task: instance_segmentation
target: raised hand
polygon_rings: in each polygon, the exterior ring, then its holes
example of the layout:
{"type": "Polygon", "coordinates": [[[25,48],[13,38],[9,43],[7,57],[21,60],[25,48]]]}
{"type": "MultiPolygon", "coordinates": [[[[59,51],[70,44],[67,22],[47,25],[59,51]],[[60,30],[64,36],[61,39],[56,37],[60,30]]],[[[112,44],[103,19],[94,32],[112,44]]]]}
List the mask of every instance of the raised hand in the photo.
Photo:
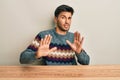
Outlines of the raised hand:
{"type": "Polygon", "coordinates": [[[43,56],[48,56],[49,53],[54,51],[58,48],[55,47],[51,49],[49,49],[49,47],[52,37],[51,35],[45,35],[45,37],[46,38],[42,39],[41,38],[40,45],[37,52],[36,53],[36,58],[39,58],[43,56]]]}
{"type": "Polygon", "coordinates": [[[68,40],[66,40],[67,44],[77,53],[79,54],[81,52],[82,48],[82,46],[84,38],[82,36],[82,39],[80,33],[76,32],[74,34],[74,42],[72,43],[68,40]]]}

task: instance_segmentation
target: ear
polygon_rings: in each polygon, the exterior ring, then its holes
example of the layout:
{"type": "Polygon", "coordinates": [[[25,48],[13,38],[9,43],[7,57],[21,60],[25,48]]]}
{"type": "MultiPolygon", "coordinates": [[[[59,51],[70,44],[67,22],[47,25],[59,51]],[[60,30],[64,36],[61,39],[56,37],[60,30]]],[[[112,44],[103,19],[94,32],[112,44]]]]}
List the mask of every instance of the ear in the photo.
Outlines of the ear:
{"type": "Polygon", "coordinates": [[[57,17],[54,17],[54,22],[57,23],[57,17]]]}

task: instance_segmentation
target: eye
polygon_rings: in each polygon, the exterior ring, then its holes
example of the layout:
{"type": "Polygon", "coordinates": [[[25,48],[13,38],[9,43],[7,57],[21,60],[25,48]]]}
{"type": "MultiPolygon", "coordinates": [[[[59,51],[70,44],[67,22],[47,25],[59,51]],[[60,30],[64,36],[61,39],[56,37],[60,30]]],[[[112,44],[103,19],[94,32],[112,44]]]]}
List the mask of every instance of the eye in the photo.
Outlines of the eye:
{"type": "Polygon", "coordinates": [[[70,20],[71,20],[71,17],[67,18],[70,20]]]}
{"type": "Polygon", "coordinates": [[[63,16],[60,18],[65,19],[65,17],[63,16]]]}

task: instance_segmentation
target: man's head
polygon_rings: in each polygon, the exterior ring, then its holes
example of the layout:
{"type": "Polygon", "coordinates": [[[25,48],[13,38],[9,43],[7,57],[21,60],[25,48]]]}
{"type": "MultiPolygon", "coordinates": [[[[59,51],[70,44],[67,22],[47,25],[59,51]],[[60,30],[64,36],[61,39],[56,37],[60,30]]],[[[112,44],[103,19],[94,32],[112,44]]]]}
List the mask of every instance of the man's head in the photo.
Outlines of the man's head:
{"type": "Polygon", "coordinates": [[[61,31],[65,32],[69,30],[71,23],[72,16],[74,12],[73,8],[67,5],[61,5],[57,7],[54,14],[55,14],[55,18],[56,28],[61,31]]]}
{"type": "Polygon", "coordinates": [[[74,11],[75,10],[71,7],[67,5],[61,5],[57,7],[54,13],[55,17],[58,17],[61,12],[70,12],[73,16],[74,11]]]}

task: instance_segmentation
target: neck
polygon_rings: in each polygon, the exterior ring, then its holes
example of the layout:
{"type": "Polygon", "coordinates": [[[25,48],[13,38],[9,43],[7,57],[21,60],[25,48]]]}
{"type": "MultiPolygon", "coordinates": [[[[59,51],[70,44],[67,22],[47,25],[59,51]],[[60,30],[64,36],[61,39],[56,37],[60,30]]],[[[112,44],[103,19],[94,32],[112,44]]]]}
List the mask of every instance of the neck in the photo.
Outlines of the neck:
{"type": "Polygon", "coordinates": [[[57,27],[55,28],[56,32],[57,33],[61,35],[66,35],[67,31],[63,31],[61,30],[57,27]]]}

